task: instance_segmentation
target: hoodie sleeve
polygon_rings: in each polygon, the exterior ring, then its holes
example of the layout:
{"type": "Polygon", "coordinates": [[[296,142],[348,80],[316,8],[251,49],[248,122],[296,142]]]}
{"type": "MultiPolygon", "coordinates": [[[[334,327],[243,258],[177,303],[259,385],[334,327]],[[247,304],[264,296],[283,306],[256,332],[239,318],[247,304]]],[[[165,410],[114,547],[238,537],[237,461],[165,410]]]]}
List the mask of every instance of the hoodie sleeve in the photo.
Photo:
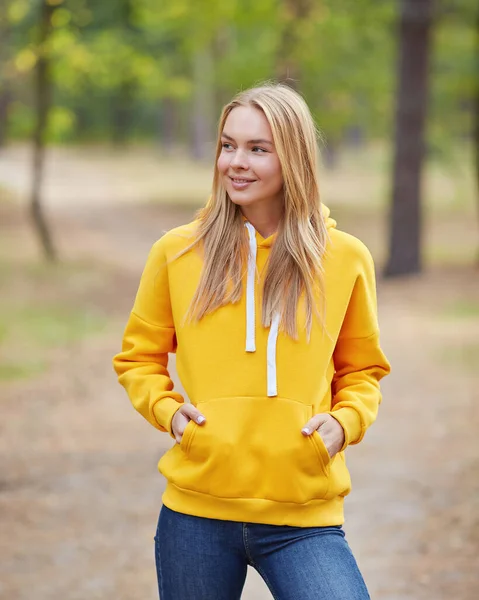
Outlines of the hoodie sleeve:
{"type": "Polygon", "coordinates": [[[335,348],[333,355],[335,371],[332,382],[332,409],[330,413],[343,427],[345,434],[345,442],[342,451],[350,444],[357,444],[362,440],[368,427],[375,421],[382,398],[379,381],[390,372],[390,364],[380,348],[374,263],[370,254],[366,247],[358,241],[356,257],[352,260],[357,266],[357,275],[346,313],[335,348]]]}
{"type": "Polygon", "coordinates": [[[183,397],[178,393],[173,391],[173,384],[168,371],[168,353],[176,351],[176,337],[170,301],[168,277],[163,237],[151,249],[142,275],[134,304],[123,336],[122,351],[113,358],[113,365],[120,383],[124,386],[135,409],[157,429],[168,432],[172,437],[171,422],[174,415],[184,401],[183,397]]]}

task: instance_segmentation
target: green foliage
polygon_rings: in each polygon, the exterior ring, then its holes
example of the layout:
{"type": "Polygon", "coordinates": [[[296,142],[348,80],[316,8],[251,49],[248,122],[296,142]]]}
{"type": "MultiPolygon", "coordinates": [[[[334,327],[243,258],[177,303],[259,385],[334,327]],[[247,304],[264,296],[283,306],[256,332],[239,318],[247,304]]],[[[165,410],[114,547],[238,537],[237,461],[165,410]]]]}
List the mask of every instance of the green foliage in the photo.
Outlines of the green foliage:
{"type": "MultiPolygon", "coordinates": [[[[287,37],[294,39],[287,58],[300,74],[299,85],[328,140],[340,141],[351,128],[360,129],[363,135],[384,136],[392,130],[396,76],[396,53],[398,4],[397,0],[312,0],[306,16],[298,17],[291,12],[291,0],[176,0],[170,3],[151,0],[119,0],[113,3],[88,0],[48,0],[54,6],[51,36],[46,47],[41,49],[37,45],[39,2],[32,0],[6,0],[6,48],[0,56],[0,73],[15,93],[9,114],[11,137],[26,137],[33,127],[32,75],[40,50],[46,52],[51,60],[51,75],[54,86],[54,109],[51,114],[47,135],[51,141],[61,141],[82,137],[105,137],[113,127],[128,129],[126,135],[156,135],[163,100],[173,101],[178,118],[187,122],[201,85],[215,101],[215,117],[221,105],[237,91],[263,80],[276,78],[280,70],[287,37]],[[195,75],[200,55],[211,61],[210,70],[195,75]]],[[[478,74],[477,51],[474,46],[474,23],[479,9],[475,0],[441,0],[438,5],[439,10],[434,38],[430,131],[430,151],[439,158],[446,156],[452,140],[469,132],[471,128],[471,104],[478,74]]],[[[182,133],[175,124],[177,136],[182,133]]]]}
{"type": "Polygon", "coordinates": [[[392,105],[392,90],[394,83],[394,70],[390,67],[394,61],[395,37],[392,30],[396,17],[396,7],[394,2],[375,3],[363,0],[358,2],[336,2],[329,0],[318,5],[308,26],[298,58],[303,57],[305,93],[321,127],[328,137],[338,139],[348,126],[359,125],[372,135],[384,135],[390,121],[392,105]],[[307,48],[317,48],[316,52],[310,52],[307,48]]]}
{"type": "Polygon", "coordinates": [[[17,101],[12,103],[9,110],[9,127],[11,136],[17,139],[25,139],[30,136],[34,126],[34,114],[31,107],[25,102],[17,101]]]}

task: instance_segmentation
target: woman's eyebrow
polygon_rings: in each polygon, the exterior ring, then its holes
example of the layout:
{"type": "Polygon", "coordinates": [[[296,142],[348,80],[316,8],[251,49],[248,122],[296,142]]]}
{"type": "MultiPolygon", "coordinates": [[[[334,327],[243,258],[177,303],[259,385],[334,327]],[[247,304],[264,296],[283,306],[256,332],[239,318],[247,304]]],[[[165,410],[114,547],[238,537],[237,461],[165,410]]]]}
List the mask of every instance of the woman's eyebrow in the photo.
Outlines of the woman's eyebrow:
{"type": "MultiPolygon", "coordinates": [[[[273,145],[271,141],[263,139],[252,139],[254,140],[250,140],[246,143],[251,144],[267,144],[272,146],[273,145]]],[[[223,132],[222,137],[234,142],[234,138],[223,132]]]]}

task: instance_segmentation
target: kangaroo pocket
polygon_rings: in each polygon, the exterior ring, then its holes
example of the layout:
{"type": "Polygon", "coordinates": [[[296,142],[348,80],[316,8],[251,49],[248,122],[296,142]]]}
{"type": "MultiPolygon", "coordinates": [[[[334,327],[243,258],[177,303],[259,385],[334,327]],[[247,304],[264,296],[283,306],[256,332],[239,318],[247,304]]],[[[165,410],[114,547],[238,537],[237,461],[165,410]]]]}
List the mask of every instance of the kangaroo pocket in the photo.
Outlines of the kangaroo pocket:
{"type": "Polygon", "coordinates": [[[179,487],[224,498],[255,498],[286,502],[303,503],[313,499],[324,498],[328,495],[330,463],[328,452],[318,432],[308,437],[302,434],[301,429],[312,416],[312,406],[285,398],[234,397],[213,399],[198,403],[197,407],[206,417],[206,423],[200,426],[191,421],[187,426],[180,445],[176,445],[162,457],[159,467],[164,476],[179,487]]]}

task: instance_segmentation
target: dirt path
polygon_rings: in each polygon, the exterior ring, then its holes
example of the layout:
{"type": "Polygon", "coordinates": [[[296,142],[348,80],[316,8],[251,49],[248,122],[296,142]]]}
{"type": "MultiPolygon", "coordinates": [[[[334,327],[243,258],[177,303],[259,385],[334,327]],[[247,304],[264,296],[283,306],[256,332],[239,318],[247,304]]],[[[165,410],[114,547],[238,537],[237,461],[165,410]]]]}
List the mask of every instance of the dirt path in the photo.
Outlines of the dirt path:
{"type": "MultiPolygon", "coordinates": [[[[171,441],[143,421],[130,406],[111,369],[111,358],[118,350],[123,327],[149,246],[164,230],[191,219],[192,210],[124,205],[113,210],[102,206],[52,213],[65,259],[87,258],[100,264],[100,276],[81,275],[82,288],[75,275],[61,288],[47,291],[102,307],[110,316],[109,328],[98,335],[49,352],[50,368],[44,375],[25,382],[0,384],[3,417],[0,422],[2,469],[0,493],[0,599],[5,600],[144,600],[156,598],[152,540],[164,484],[155,464],[171,441]]],[[[476,271],[433,272],[419,280],[380,284],[382,342],[395,370],[383,384],[384,398],[379,419],[360,445],[347,450],[354,489],[346,504],[346,533],[368,583],[373,599],[384,600],[475,600],[479,595],[479,466],[477,432],[479,424],[478,368],[465,368],[467,353],[479,336],[479,318],[444,318],[444,308],[467,297],[479,303],[479,283],[476,271]]],[[[3,222],[5,237],[28,247],[30,236],[15,210],[3,222]]],[[[260,578],[250,571],[243,599],[264,600],[271,598],[260,578]]],[[[41,293],[28,278],[18,284],[24,295],[41,293]]],[[[176,379],[173,360],[170,369],[176,379]]]]}

